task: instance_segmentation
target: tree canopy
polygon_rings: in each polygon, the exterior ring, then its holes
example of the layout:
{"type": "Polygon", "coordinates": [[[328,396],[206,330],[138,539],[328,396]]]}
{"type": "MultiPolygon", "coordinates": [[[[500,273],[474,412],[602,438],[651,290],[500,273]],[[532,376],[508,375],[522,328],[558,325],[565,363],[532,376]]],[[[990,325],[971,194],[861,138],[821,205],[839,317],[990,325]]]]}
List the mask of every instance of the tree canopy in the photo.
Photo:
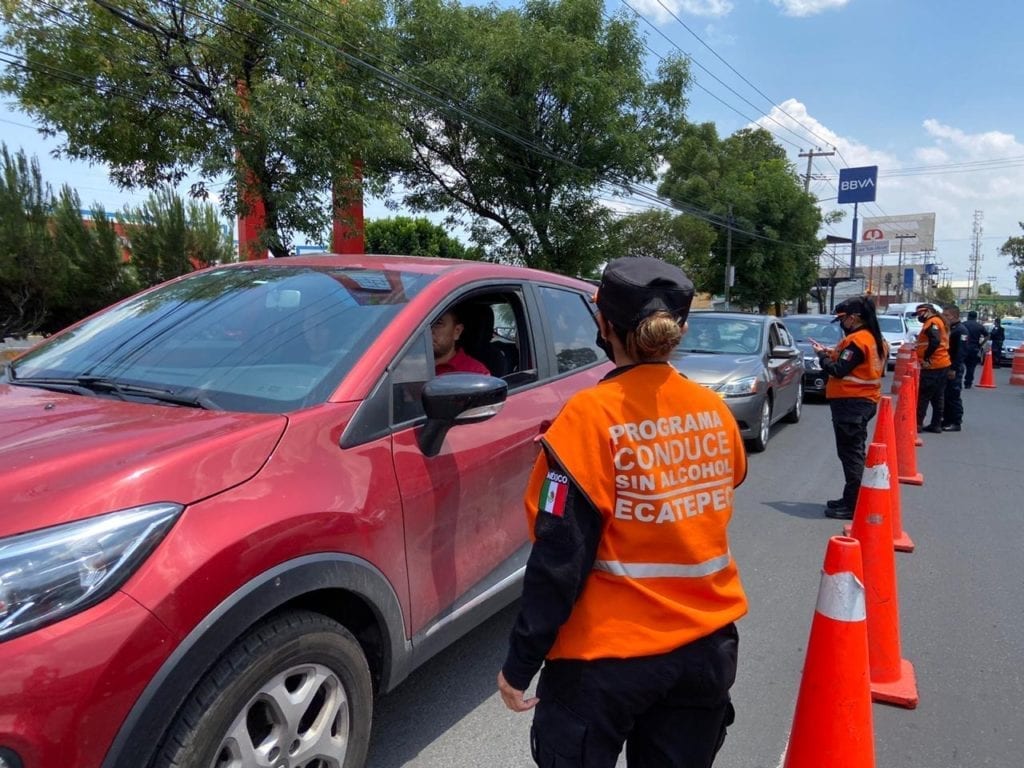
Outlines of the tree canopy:
{"type": "Polygon", "coordinates": [[[333,181],[352,177],[354,161],[361,161],[364,181],[373,189],[388,177],[388,157],[397,151],[399,137],[377,79],[353,62],[353,50],[370,57],[386,38],[383,0],[278,0],[274,3],[224,3],[213,0],[155,3],[136,0],[81,2],[66,0],[40,3],[0,0],[5,29],[3,44],[17,56],[0,81],[0,89],[17,97],[20,105],[52,135],[66,135],[58,151],[66,157],[108,164],[114,181],[124,187],[155,187],[199,174],[194,193],[204,197],[213,181],[231,180],[219,190],[224,214],[247,213],[254,192],[266,203],[265,245],[277,256],[287,255],[291,231],[318,238],[333,217],[329,191],[333,181]],[[236,180],[252,191],[238,196],[236,180]]]}
{"type": "MultiPolygon", "coordinates": [[[[1016,281],[1020,300],[1024,303],[1024,236],[1009,237],[1006,242],[1000,247],[1000,254],[1009,257],[1011,263],[1016,269],[1016,281]]],[[[1024,230],[1024,222],[1019,222],[1021,229],[1024,230]]]]}
{"type": "Polygon", "coordinates": [[[480,248],[469,248],[456,238],[450,236],[446,228],[427,219],[399,216],[391,218],[368,220],[365,225],[365,243],[367,252],[377,254],[390,254],[479,260],[483,254],[480,248]]]}
{"type": "Polygon", "coordinates": [[[766,310],[770,304],[804,296],[817,279],[817,257],[823,245],[817,234],[823,218],[815,200],[804,191],[799,178],[780,147],[764,129],[745,129],[721,140],[713,123],[684,126],[675,145],[667,153],[668,168],[658,191],[684,209],[695,207],[711,215],[706,226],[716,233],[709,289],[720,293],[724,288],[728,228],[733,227],[731,260],[735,270],[735,283],[731,290],[735,303],[766,310]]]}
{"type": "Polygon", "coordinates": [[[395,19],[405,77],[429,90],[436,100],[411,97],[401,99],[401,122],[412,151],[397,178],[406,189],[405,202],[416,211],[449,211],[465,222],[493,258],[570,274],[588,274],[604,257],[605,232],[611,212],[596,199],[602,188],[654,178],[659,155],[683,119],[689,72],[683,59],[667,59],[654,82],[645,78],[643,42],[632,22],[620,17],[605,19],[601,0],[528,0],[520,9],[466,5],[440,0],[401,0],[395,19]]]}

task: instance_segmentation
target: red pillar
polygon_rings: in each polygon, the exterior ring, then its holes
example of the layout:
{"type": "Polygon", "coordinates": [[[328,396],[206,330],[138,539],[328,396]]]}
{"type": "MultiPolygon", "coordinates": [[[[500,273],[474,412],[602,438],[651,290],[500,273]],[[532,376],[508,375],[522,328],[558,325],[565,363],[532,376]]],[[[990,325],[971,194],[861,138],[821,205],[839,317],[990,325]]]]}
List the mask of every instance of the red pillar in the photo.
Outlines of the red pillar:
{"type": "Polygon", "coordinates": [[[364,215],[361,183],[362,177],[362,161],[355,161],[353,177],[336,182],[334,186],[335,212],[332,234],[332,251],[341,254],[361,254],[365,252],[364,235],[364,215]]]}

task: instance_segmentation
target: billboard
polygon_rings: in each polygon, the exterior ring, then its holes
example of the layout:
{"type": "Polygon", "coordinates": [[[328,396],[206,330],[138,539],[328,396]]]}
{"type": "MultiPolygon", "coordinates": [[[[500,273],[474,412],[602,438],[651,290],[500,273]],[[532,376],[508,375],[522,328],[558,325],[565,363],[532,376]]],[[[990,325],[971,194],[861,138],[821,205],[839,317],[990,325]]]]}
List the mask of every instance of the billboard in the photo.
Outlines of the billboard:
{"type": "Polygon", "coordinates": [[[899,253],[901,240],[903,252],[933,251],[934,247],[935,213],[918,213],[883,217],[863,218],[862,241],[889,240],[889,253],[899,253]]]}

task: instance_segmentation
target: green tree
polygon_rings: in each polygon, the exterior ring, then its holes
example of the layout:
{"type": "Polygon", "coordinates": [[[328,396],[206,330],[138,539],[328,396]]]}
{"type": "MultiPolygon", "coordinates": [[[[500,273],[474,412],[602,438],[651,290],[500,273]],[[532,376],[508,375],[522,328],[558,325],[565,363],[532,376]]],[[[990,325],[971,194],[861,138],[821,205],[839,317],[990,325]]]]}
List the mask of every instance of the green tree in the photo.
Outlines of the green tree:
{"type": "MultiPolygon", "coordinates": [[[[1011,263],[1016,269],[1016,282],[1018,289],[1018,296],[1020,301],[1024,303],[1024,236],[1011,237],[1000,247],[1000,254],[1009,257],[1011,263]]],[[[1019,222],[1020,227],[1024,230],[1024,222],[1019,222]]]]}
{"type": "Polygon", "coordinates": [[[81,212],[82,207],[79,194],[67,186],[63,186],[52,210],[52,233],[54,249],[68,262],[61,298],[52,309],[42,327],[46,331],[56,331],[133,293],[138,288],[134,272],[126,259],[125,247],[115,228],[102,206],[93,204],[93,221],[84,221],[81,212]]]}
{"type": "Polygon", "coordinates": [[[449,236],[443,226],[435,224],[425,218],[399,217],[370,220],[365,223],[365,239],[367,253],[425,256],[460,259],[480,259],[483,253],[480,248],[470,249],[457,239],[449,236]]]}
{"type": "Polygon", "coordinates": [[[402,143],[378,80],[345,55],[352,50],[374,61],[385,23],[383,0],[278,0],[273,3],[223,3],[216,0],[188,0],[172,3],[59,0],[43,3],[1,0],[4,46],[22,59],[6,67],[0,90],[15,96],[22,107],[50,133],[67,135],[58,150],[62,156],[109,164],[113,181],[125,187],[156,187],[164,183],[177,184],[191,172],[199,175],[193,194],[205,198],[210,182],[229,177],[250,191],[239,197],[236,184],[227,183],[220,194],[224,214],[247,213],[253,192],[266,203],[266,228],[260,239],[277,256],[287,255],[292,231],[316,237],[327,228],[333,214],[329,191],[333,181],[353,177],[356,160],[370,191],[384,187],[388,160],[402,143]]]}
{"type": "Polygon", "coordinates": [[[128,236],[132,263],[143,288],[187,273],[195,269],[234,260],[235,254],[230,240],[222,230],[215,211],[211,205],[185,201],[170,188],[166,187],[151,194],[148,200],[139,208],[127,208],[117,219],[128,236]]]}
{"type": "Polygon", "coordinates": [[[713,251],[715,261],[713,289],[717,292],[723,290],[728,228],[732,221],[732,263],[735,267],[735,283],[730,293],[737,304],[767,309],[771,305],[805,296],[817,279],[817,256],[824,245],[816,235],[823,219],[815,200],[804,192],[800,178],[786,158],[784,151],[764,129],[745,129],[720,140],[713,123],[684,126],[674,146],[665,154],[669,165],[658,191],[682,207],[695,207],[712,213],[719,233],[713,251]]]}
{"type": "Polygon", "coordinates": [[[596,199],[602,187],[654,179],[661,151],[682,119],[689,76],[685,60],[672,58],[662,65],[655,81],[644,76],[645,51],[633,21],[618,17],[605,20],[602,0],[529,0],[520,8],[465,6],[441,0],[400,0],[395,14],[404,77],[426,86],[442,103],[412,96],[401,101],[403,131],[413,149],[400,173],[407,205],[419,211],[448,211],[468,225],[476,242],[487,249],[488,257],[571,274],[589,275],[604,258],[605,232],[611,212],[596,199]]]}
{"type": "Polygon", "coordinates": [[[29,159],[23,150],[12,156],[5,144],[0,144],[2,167],[0,177],[0,340],[7,336],[22,336],[38,330],[55,304],[61,301],[67,281],[68,262],[54,247],[50,232],[50,217],[53,204],[53,195],[50,186],[44,183],[37,158],[29,159]]]}
{"type": "Polygon", "coordinates": [[[934,290],[933,297],[933,301],[941,305],[952,304],[956,304],[956,296],[951,286],[945,285],[941,285],[934,290]]]}
{"type": "Polygon", "coordinates": [[[693,216],[678,214],[665,210],[651,210],[624,216],[613,224],[610,230],[607,252],[608,259],[624,256],[647,256],[659,258],[682,267],[694,283],[697,291],[707,291],[716,281],[712,272],[714,265],[709,253],[718,235],[712,226],[693,216]]]}

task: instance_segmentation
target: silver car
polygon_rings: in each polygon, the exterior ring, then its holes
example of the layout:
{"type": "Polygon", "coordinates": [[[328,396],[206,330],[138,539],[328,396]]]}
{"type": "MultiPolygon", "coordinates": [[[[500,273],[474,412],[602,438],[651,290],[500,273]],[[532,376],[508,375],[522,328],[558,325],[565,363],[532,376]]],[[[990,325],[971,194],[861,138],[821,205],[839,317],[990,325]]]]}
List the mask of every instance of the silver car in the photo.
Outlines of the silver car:
{"type": "Polygon", "coordinates": [[[804,370],[803,356],[782,320],[773,316],[725,312],[692,312],[688,319],[689,328],[672,360],[673,365],[690,379],[715,391],[724,399],[737,421],[750,451],[759,452],[766,448],[772,424],[782,419],[794,423],[800,420],[803,400],[802,381],[804,370]]]}
{"type": "Polygon", "coordinates": [[[894,370],[899,350],[904,343],[913,342],[915,334],[911,329],[905,316],[901,314],[883,314],[877,316],[881,332],[889,347],[887,366],[889,370],[894,370]]]}

